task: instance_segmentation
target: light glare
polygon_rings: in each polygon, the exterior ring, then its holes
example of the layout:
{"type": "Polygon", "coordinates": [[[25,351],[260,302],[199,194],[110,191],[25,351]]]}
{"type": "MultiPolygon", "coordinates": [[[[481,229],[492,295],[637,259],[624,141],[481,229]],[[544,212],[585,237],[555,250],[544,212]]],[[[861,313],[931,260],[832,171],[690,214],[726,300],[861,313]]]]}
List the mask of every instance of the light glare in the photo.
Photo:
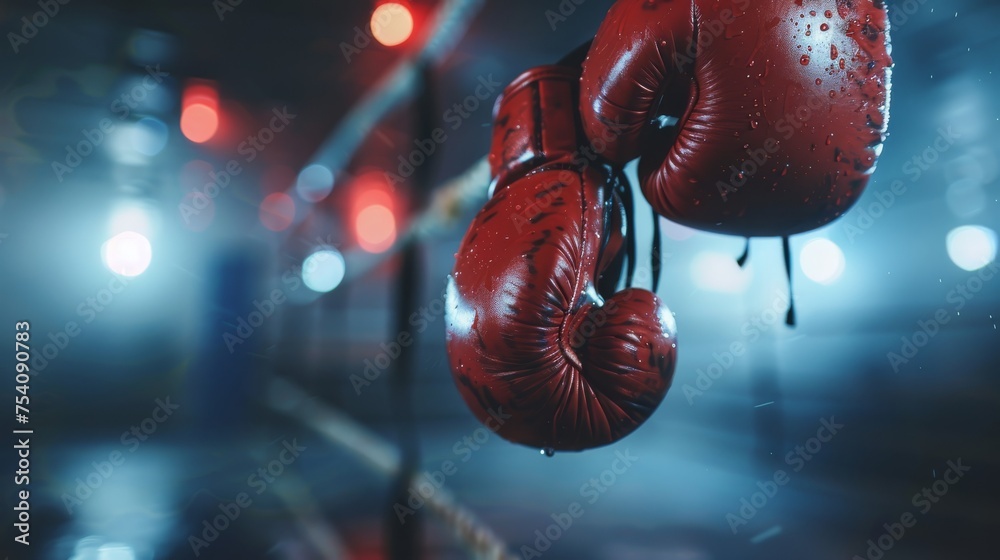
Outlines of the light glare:
{"type": "Polygon", "coordinates": [[[380,5],[372,12],[371,25],[372,34],[377,41],[386,46],[395,46],[401,44],[409,38],[413,30],[414,24],[412,16],[408,8],[399,3],[391,2],[380,5]]]}
{"type": "Polygon", "coordinates": [[[182,132],[186,138],[195,143],[203,143],[208,141],[214,136],[218,129],[219,122],[217,110],[202,103],[193,103],[183,109],[180,122],[180,127],[182,132]]]}
{"type": "Polygon", "coordinates": [[[387,250],[395,242],[396,233],[395,218],[391,209],[381,204],[372,204],[362,209],[358,214],[356,220],[356,230],[359,244],[366,252],[377,253],[387,250]]]}
{"type": "Polygon", "coordinates": [[[327,167],[321,164],[313,164],[306,167],[299,173],[296,184],[296,188],[301,198],[306,201],[311,202],[318,202],[324,199],[332,191],[334,180],[332,171],[327,167]]]}
{"type": "Polygon", "coordinates": [[[966,271],[975,271],[981,269],[995,260],[997,253],[997,233],[990,229],[980,226],[961,226],[948,233],[946,240],[947,249],[949,256],[955,265],[966,271]]]}
{"type": "Polygon", "coordinates": [[[346,265],[345,260],[341,253],[335,249],[329,248],[314,252],[305,259],[302,270],[303,281],[308,288],[319,293],[330,292],[340,284],[346,274],[346,265]]]}
{"type": "Polygon", "coordinates": [[[135,560],[135,554],[131,547],[118,543],[109,543],[100,546],[98,549],[97,560],[135,560]]]}
{"type": "Polygon", "coordinates": [[[102,247],[102,258],[105,265],[113,272],[122,276],[133,277],[142,274],[148,267],[151,261],[152,253],[151,246],[147,238],[141,234],[133,231],[125,231],[110,238],[102,247]]]}
{"type": "Polygon", "coordinates": [[[828,239],[820,238],[808,242],[802,249],[800,253],[800,267],[807,278],[819,284],[828,285],[837,281],[842,275],[846,267],[846,260],[844,254],[838,245],[828,239]]]}

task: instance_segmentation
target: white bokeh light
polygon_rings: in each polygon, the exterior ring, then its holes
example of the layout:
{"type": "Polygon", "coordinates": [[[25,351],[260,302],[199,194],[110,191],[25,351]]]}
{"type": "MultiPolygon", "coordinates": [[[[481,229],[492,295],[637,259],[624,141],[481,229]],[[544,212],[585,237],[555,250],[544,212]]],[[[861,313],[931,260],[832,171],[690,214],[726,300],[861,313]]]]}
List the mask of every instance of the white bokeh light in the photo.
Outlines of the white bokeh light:
{"type": "Polygon", "coordinates": [[[145,117],[135,122],[121,124],[109,134],[108,148],[112,157],[119,163],[135,165],[146,163],[150,157],[160,154],[167,144],[168,140],[168,127],[161,121],[153,117],[145,117]]]}
{"type": "Polygon", "coordinates": [[[317,202],[326,198],[332,190],[334,181],[334,177],[332,171],[327,167],[321,164],[313,164],[302,169],[297,178],[296,185],[296,190],[302,199],[309,202],[317,202]]]}
{"type": "Polygon", "coordinates": [[[105,265],[114,273],[128,277],[133,277],[142,274],[148,267],[151,261],[152,255],[151,245],[147,238],[141,234],[133,231],[125,231],[110,238],[102,247],[102,258],[105,265]]]}
{"type": "Polygon", "coordinates": [[[308,288],[316,292],[323,293],[330,292],[340,284],[346,274],[346,264],[344,258],[337,249],[327,248],[315,252],[308,256],[303,263],[302,274],[303,281],[308,288]]]}
{"type": "Polygon", "coordinates": [[[983,211],[987,203],[987,194],[980,184],[972,180],[965,179],[950,183],[946,191],[946,201],[949,208],[956,217],[963,219],[971,218],[983,211]]]}
{"type": "Polygon", "coordinates": [[[97,560],[135,560],[135,554],[132,548],[127,545],[119,543],[109,543],[100,546],[97,551],[97,560]]]}
{"type": "Polygon", "coordinates": [[[961,226],[948,233],[946,240],[948,255],[956,266],[967,271],[974,271],[984,267],[995,260],[997,253],[998,238],[996,232],[988,228],[980,226],[961,226]]]}
{"type": "Polygon", "coordinates": [[[846,262],[844,254],[840,247],[828,239],[821,238],[812,240],[803,247],[800,253],[800,265],[803,272],[809,279],[820,284],[828,285],[837,281],[842,275],[846,267],[846,262]]]}
{"type": "Polygon", "coordinates": [[[112,542],[102,544],[103,538],[92,535],[82,539],[76,544],[74,553],[70,560],[135,560],[136,556],[135,552],[132,547],[125,544],[112,542]]]}
{"type": "Polygon", "coordinates": [[[733,255],[713,252],[702,252],[695,256],[692,263],[691,276],[693,281],[698,288],[708,291],[723,293],[740,293],[746,290],[752,277],[752,270],[748,267],[742,270],[733,255]]]}

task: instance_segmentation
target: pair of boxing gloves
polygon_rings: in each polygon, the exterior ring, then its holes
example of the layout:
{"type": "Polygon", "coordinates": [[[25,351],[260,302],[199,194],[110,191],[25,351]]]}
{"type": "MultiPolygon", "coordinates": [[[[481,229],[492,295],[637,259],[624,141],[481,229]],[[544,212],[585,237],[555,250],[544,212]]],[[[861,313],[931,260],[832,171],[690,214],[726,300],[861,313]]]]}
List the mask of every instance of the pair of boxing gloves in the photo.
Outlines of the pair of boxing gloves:
{"type": "Polygon", "coordinates": [[[614,293],[626,236],[621,165],[639,157],[638,174],[644,196],[658,214],[696,229],[743,236],[786,236],[820,227],[844,214],[861,195],[875,166],[886,133],[891,65],[886,7],[878,0],[619,0],[609,11],[582,63],[538,67],[516,78],[498,98],[489,160],[494,179],[489,200],[472,222],[460,246],[447,291],[447,345],[453,377],[467,405],[482,422],[502,416],[497,432],[507,440],[541,449],[579,450],[610,444],[632,432],[655,412],[670,385],[678,355],[672,313],[653,292],[632,288],[614,293]],[[678,118],[675,126],[663,127],[664,115],[678,118]]]}

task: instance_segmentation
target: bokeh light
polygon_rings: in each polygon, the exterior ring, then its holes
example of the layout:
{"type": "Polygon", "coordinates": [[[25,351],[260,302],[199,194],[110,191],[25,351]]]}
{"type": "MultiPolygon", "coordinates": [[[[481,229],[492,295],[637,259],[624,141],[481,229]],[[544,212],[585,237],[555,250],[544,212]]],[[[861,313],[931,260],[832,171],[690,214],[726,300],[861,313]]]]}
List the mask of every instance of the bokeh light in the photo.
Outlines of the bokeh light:
{"type": "Polygon", "coordinates": [[[293,199],[285,193],[280,192],[273,193],[264,198],[260,206],[259,213],[260,220],[265,227],[273,231],[281,231],[288,228],[293,222],[295,217],[295,204],[293,199]]]}
{"type": "Polygon", "coordinates": [[[162,64],[172,59],[176,51],[177,38],[169,34],[148,29],[135,29],[126,44],[126,49],[132,62],[141,65],[154,65],[158,63],[162,64]]]}
{"type": "Polygon", "coordinates": [[[214,220],[216,212],[214,200],[206,195],[200,190],[192,190],[184,194],[178,207],[179,217],[184,227],[192,231],[199,232],[204,231],[211,225],[214,220]]]}
{"type": "Polygon", "coordinates": [[[837,281],[845,271],[846,261],[843,251],[836,243],[824,238],[810,240],[800,251],[800,267],[807,278],[819,284],[828,285],[837,281]]]}
{"type": "Polygon", "coordinates": [[[692,263],[691,274],[692,279],[696,286],[703,290],[721,293],[740,293],[746,290],[752,277],[752,267],[741,268],[732,255],[716,252],[704,251],[695,256],[692,263]]]}
{"type": "Polygon", "coordinates": [[[296,188],[299,195],[303,200],[310,202],[318,202],[326,198],[332,190],[334,182],[334,177],[332,171],[327,167],[321,164],[313,164],[306,167],[299,173],[296,184],[296,188]]]}
{"type": "Polygon", "coordinates": [[[183,165],[179,173],[179,182],[183,191],[195,189],[201,189],[208,183],[212,181],[210,174],[214,169],[212,165],[204,160],[195,159],[187,162],[183,165]]]}
{"type": "Polygon", "coordinates": [[[356,241],[363,250],[372,253],[380,253],[386,251],[395,243],[397,235],[397,219],[395,213],[398,201],[391,189],[385,182],[384,174],[372,172],[363,174],[353,183],[354,197],[352,205],[351,220],[356,241]]]}
{"type": "Polygon", "coordinates": [[[107,146],[110,155],[116,162],[131,165],[139,165],[147,162],[149,157],[158,155],[167,145],[168,135],[167,126],[161,121],[153,117],[145,117],[133,123],[126,123],[119,126],[110,134],[107,146]]]}
{"type": "Polygon", "coordinates": [[[997,246],[998,238],[996,232],[988,228],[980,226],[961,226],[948,233],[946,240],[947,249],[949,256],[955,265],[964,270],[969,271],[979,270],[995,260],[997,253],[997,246]]]}
{"type": "Polygon", "coordinates": [[[194,79],[189,81],[184,89],[182,100],[182,108],[186,108],[193,104],[203,104],[214,109],[218,109],[218,91],[215,83],[208,80],[194,79]]]}
{"type": "Polygon", "coordinates": [[[97,550],[97,560],[135,560],[135,554],[132,548],[127,545],[119,543],[108,543],[100,546],[97,550]]]}
{"type": "Polygon", "coordinates": [[[140,153],[147,156],[156,156],[163,150],[167,143],[168,139],[168,127],[161,121],[153,117],[144,117],[135,123],[134,130],[132,134],[135,146],[134,149],[140,153]]]}
{"type": "Polygon", "coordinates": [[[383,204],[372,204],[361,209],[356,219],[356,229],[359,245],[365,250],[372,253],[377,253],[385,251],[394,243],[396,236],[395,218],[391,209],[383,204]]]}
{"type": "Polygon", "coordinates": [[[398,3],[390,2],[379,5],[373,12],[371,19],[371,29],[373,37],[380,43],[386,46],[396,46],[406,41],[412,33],[414,24],[412,15],[407,7],[398,3]]]}
{"type": "Polygon", "coordinates": [[[180,122],[181,130],[185,137],[196,143],[202,143],[206,142],[212,138],[218,130],[219,120],[217,110],[214,108],[202,103],[193,103],[183,109],[180,122]]]}
{"type": "Polygon", "coordinates": [[[126,231],[116,235],[107,241],[102,247],[102,258],[105,265],[114,273],[128,277],[133,277],[142,274],[148,267],[151,261],[152,255],[151,245],[147,238],[141,234],[133,231],[126,231]]]}
{"type": "Polygon", "coordinates": [[[302,278],[305,285],[310,289],[316,292],[323,293],[329,292],[336,288],[342,281],[346,272],[346,264],[343,255],[334,248],[326,248],[317,251],[308,256],[304,261],[302,269],[302,278]]]}
{"type": "Polygon", "coordinates": [[[971,179],[961,179],[950,184],[946,191],[946,201],[949,208],[956,217],[963,219],[971,218],[984,210],[987,202],[987,194],[979,183],[971,179]]]}

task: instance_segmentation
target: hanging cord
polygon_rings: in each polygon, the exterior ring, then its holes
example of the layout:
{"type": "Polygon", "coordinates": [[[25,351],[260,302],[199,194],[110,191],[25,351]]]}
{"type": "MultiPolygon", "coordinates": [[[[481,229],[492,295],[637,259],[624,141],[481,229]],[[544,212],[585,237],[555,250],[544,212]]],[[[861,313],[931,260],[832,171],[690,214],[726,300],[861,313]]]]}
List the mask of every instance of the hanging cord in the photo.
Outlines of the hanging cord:
{"type": "MultiPolygon", "coordinates": [[[[792,288],[792,259],[790,245],[790,240],[788,236],[782,236],[783,255],[785,270],[788,282],[789,296],[789,305],[786,316],[786,325],[794,327],[797,323],[796,313],[792,288]]],[[[743,254],[737,258],[737,264],[743,269],[748,261],[750,253],[750,238],[747,237],[743,254]]]]}
{"type": "Polygon", "coordinates": [[[607,200],[605,222],[605,231],[603,237],[605,247],[612,236],[611,227],[619,217],[612,216],[611,212],[615,207],[613,197],[617,196],[621,211],[624,215],[624,223],[620,225],[624,230],[624,247],[620,249],[601,277],[598,288],[602,297],[606,299],[612,297],[618,290],[618,284],[624,270],[626,274],[625,285],[631,287],[634,275],[636,247],[633,229],[633,204],[629,182],[620,167],[609,164],[609,174],[611,197],[607,200]]]}
{"type": "MultiPolygon", "coordinates": [[[[616,176],[612,168],[612,185],[610,189],[610,195],[605,202],[605,210],[604,231],[602,237],[603,242],[599,261],[603,262],[604,252],[613,236],[624,230],[625,226],[624,210],[621,204],[621,197],[619,185],[615,182],[616,176]],[[613,232],[614,224],[618,225],[618,232],[613,232]],[[613,214],[617,208],[618,215],[613,214]]],[[[613,259],[603,271],[598,282],[598,290],[602,298],[607,299],[611,297],[618,291],[617,287],[624,269],[624,261],[626,257],[626,252],[620,248],[613,259]]]]}
{"type": "Polygon", "coordinates": [[[745,241],[745,246],[742,256],[738,257],[736,262],[740,268],[744,268],[749,259],[750,249],[750,239],[748,236],[745,241]]]}
{"type": "Polygon", "coordinates": [[[633,285],[633,280],[636,267],[637,244],[636,240],[634,214],[634,199],[630,184],[622,168],[617,167],[615,172],[620,196],[625,210],[626,222],[626,256],[628,264],[626,275],[625,287],[630,289],[633,285]]]}
{"type": "MultiPolygon", "coordinates": [[[[631,287],[633,283],[634,272],[636,267],[636,243],[634,233],[634,203],[631,190],[631,186],[622,167],[600,158],[610,171],[609,178],[612,185],[611,192],[617,194],[624,209],[625,217],[625,252],[617,255],[603,275],[599,285],[599,291],[603,297],[610,298],[617,290],[617,285],[626,261],[629,265],[626,274],[625,287],[631,287]]],[[[567,66],[580,67],[585,60],[593,40],[588,40],[577,47],[561,58],[557,64],[567,66]]],[[[606,229],[604,237],[605,244],[610,237],[610,230],[606,229]]],[[[610,226],[612,219],[608,214],[605,225],[610,226]]]]}
{"type": "Polygon", "coordinates": [[[662,274],[662,236],[660,224],[660,218],[655,209],[652,213],[653,225],[653,236],[651,248],[652,289],[653,294],[657,293],[662,274]]]}
{"type": "Polygon", "coordinates": [[[786,318],[786,325],[791,326],[796,326],[796,316],[792,286],[792,260],[790,246],[790,241],[788,236],[782,236],[782,242],[785,268],[788,280],[789,296],[789,306],[786,318]]]}

